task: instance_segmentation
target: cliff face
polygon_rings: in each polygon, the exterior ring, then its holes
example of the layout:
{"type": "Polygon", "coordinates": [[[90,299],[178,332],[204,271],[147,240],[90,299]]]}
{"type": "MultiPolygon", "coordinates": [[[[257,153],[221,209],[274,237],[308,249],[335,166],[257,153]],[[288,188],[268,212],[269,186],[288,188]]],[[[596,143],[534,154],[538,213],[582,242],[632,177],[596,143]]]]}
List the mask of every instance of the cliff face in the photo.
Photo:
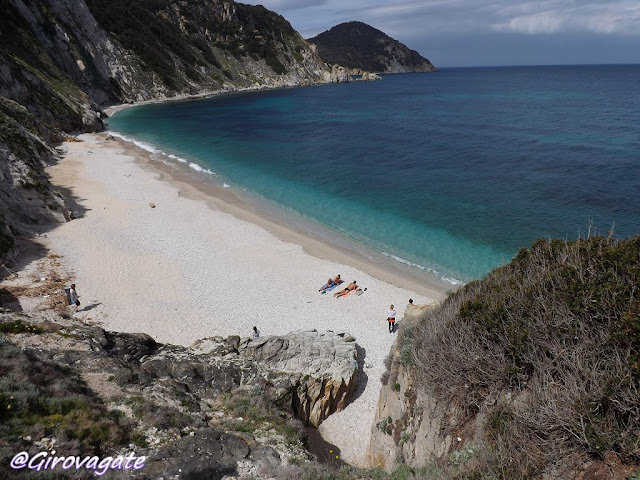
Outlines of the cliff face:
{"type": "Polygon", "coordinates": [[[164,0],[6,0],[0,20],[0,203],[0,261],[16,244],[15,238],[30,232],[29,226],[63,220],[72,214],[62,200],[51,190],[42,167],[57,158],[52,146],[61,141],[65,133],[103,129],[101,107],[110,104],[235,90],[297,85],[333,81],[348,81],[348,76],[329,68],[284,18],[259,6],[248,6],[228,0],[195,0],[187,2],[172,2],[164,0]]]}
{"type": "Polygon", "coordinates": [[[417,52],[407,47],[379,30],[361,22],[346,22],[307,40],[317,46],[320,55],[324,61],[331,64],[336,63],[349,68],[360,69],[371,72],[386,73],[429,72],[437,71],[434,66],[417,52]]]}
{"type": "Polygon", "coordinates": [[[181,2],[146,0],[9,0],[0,22],[2,71],[0,94],[26,106],[29,111],[51,125],[69,131],[99,128],[100,124],[89,112],[109,103],[144,100],[217,91],[226,88],[292,85],[324,80],[328,69],[284,18],[261,7],[254,7],[221,0],[181,2]]]}
{"type": "Polygon", "coordinates": [[[623,479],[640,470],[640,409],[636,398],[640,382],[640,304],[637,293],[640,282],[640,235],[624,240],[596,237],[571,242],[538,240],[530,249],[522,249],[511,263],[489,273],[484,279],[466,285],[433,310],[410,309],[402,321],[397,341],[388,362],[369,451],[372,466],[437,464],[444,471],[439,478],[476,478],[623,479]]]}
{"type": "Polygon", "coordinates": [[[51,142],[60,141],[61,137],[55,132],[28,112],[26,108],[5,98],[0,97],[0,261],[9,254],[15,246],[15,237],[28,236],[35,226],[59,222],[69,218],[69,209],[65,201],[59,193],[53,191],[43,171],[44,166],[55,160],[57,153],[46,140],[51,142]]]}

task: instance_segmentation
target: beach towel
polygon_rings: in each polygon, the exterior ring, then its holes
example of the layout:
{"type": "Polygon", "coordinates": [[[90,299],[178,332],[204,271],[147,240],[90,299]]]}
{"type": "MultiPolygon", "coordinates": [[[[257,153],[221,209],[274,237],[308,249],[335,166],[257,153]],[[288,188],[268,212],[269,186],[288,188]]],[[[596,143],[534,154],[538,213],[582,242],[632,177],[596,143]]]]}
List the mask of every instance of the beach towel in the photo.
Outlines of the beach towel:
{"type": "Polygon", "coordinates": [[[358,290],[352,290],[350,291],[344,295],[343,295],[340,297],[337,298],[343,298],[348,296],[356,292],[358,290]]]}
{"type": "Polygon", "coordinates": [[[336,285],[334,285],[326,289],[322,290],[321,294],[325,294],[330,291],[337,287],[337,283],[336,285]]]}

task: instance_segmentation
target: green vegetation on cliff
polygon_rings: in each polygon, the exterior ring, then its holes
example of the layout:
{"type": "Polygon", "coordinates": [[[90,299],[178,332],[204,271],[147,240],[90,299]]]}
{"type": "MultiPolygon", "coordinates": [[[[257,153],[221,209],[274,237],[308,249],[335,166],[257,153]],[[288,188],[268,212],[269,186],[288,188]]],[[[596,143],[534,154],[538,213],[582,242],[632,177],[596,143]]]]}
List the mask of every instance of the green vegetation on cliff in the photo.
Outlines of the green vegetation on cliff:
{"type": "MultiPolygon", "coordinates": [[[[10,458],[24,446],[22,437],[39,438],[54,436],[58,441],[57,447],[85,455],[110,452],[115,445],[126,444],[130,440],[131,426],[123,424],[120,417],[107,411],[99,400],[78,377],[57,365],[38,358],[29,352],[8,344],[0,345],[0,438],[0,456],[3,460],[0,470],[7,474],[12,472],[5,470],[10,458]]],[[[11,324],[1,323],[3,327],[13,327],[11,333],[19,333],[25,329],[16,328],[15,322],[11,324]]],[[[39,333],[34,326],[28,332],[39,333]]]]}
{"type": "Polygon", "coordinates": [[[158,74],[168,88],[178,91],[185,87],[185,79],[197,83],[206,82],[208,71],[223,69],[215,50],[231,52],[238,60],[250,55],[254,60],[264,59],[277,75],[286,73],[287,69],[278,58],[279,52],[286,52],[288,48],[287,41],[294,44],[299,36],[283,17],[260,6],[253,6],[217,1],[208,2],[198,1],[178,4],[164,0],[87,0],[87,4],[100,24],[117,38],[125,48],[137,54],[148,69],[158,74]]]}
{"type": "Polygon", "coordinates": [[[473,282],[448,297],[440,307],[427,313],[409,328],[416,365],[412,373],[417,378],[415,387],[448,407],[448,434],[465,437],[465,429],[484,416],[483,459],[473,464],[474,478],[536,478],[543,474],[564,472],[566,478],[587,461],[613,457],[626,464],[640,464],[640,405],[638,398],[640,381],[640,236],[625,240],[597,237],[568,242],[557,240],[538,240],[528,249],[522,249],[511,263],[491,272],[482,280],[473,282]]]}
{"type": "Polygon", "coordinates": [[[319,54],[324,61],[330,64],[337,64],[350,68],[360,69],[371,72],[386,73],[421,72],[435,71],[436,69],[428,60],[415,51],[380,31],[364,23],[352,21],[340,24],[308,40],[310,42],[317,45],[319,54]]]}

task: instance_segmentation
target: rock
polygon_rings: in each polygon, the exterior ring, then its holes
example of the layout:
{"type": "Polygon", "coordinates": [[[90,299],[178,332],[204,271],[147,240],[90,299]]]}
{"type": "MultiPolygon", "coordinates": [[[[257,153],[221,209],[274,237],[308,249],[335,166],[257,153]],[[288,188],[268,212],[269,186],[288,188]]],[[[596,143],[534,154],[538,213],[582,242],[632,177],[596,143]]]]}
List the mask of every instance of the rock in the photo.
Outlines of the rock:
{"type": "Polygon", "coordinates": [[[350,80],[350,76],[348,70],[344,67],[335,63],[326,77],[328,82],[333,83],[348,83],[350,80]]]}
{"type": "Polygon", "coordinates": [[[156,352],[160,345],[156,343],[154,339],[146,334],[139,333],[135,334],[107,332],[101,329],[96,329],[97,333],[92,340],[92,347],[99,348],[103,350],[107,355],[120,357],[126,362],[133,362],[138,361],[144,357],[156,352]]]}
{"type": "Polygon", "coordinates": [[[261,445],[256,447],[252,449],[249,458],[255,464],[259,467],[264,466],[276,467],[280,465],[281,461],[280,455],[277,452],[277,451],[270,447],[261,445]]]}
{"type": "Polygon", "coordinates": [[[153,202],[149,202],[149,206],[152,208],[156,208],[156,206],[153,202]]]}
{"type": "Polygon", "coordinates": [[[243,358],[251,358],[263,365],[267,365],[270,369],[297,377],[292,404],[296,416],[307,424],[318,427],[330,414],[345,407],[356,385],[358,368],[355,342],[345,341],[349,336],[333,335],[332,332],[320,333],[316,331],[300,331],[281,337],[263,337],[249,342],[238,351],[243,358]]]}
{"type": "Polygon", "coordinates": [[[367,72],[363,72],[360,80],[367,81],[381,80],[381,77],[375,73],[367,72]]]}
{"type": "MultiPolygon", "coordinates": [[[[46,319],[38,324],[38,326],[43,329],[43,331],[50,333],[52,333],[57,332],[65,328],[63,326],[57,323],[51,321],[47,319],[46,319]]],[[[66,297],[65,295],[65,299],[66,301],[66,297]]]]}
{"type": "Polygon", "coordinates": [[[149,478],[172,478],[176,476],[187,479],[202,480],[221,478],[226,475],[235,473],[237,461],[247,458],[250,453],[249,447],[241,438],[209,428],[203,428],[188,436],[184,437],[177,442],[159,449],[144,466],[144,474],[149,478]]]}
{"type": "Polygon", "coordinates": [[[202,397],[209,397],[251,384],[260,378],[269,378],[279,392],[278,396],[291,395],[291,405],[296,416],[308,425],[317,426],[332,413],[345,407],[355,388],[358,368],[356,345],[347,334],[335,335],[331,332],[301,331],[282,336],[263,337],[241,342],[240,337],[233,336],[217,341],[213,338],[197,342],[192,348],[159,345],[148,335],[104,332],[99,329],[92,342],[109,355],[121,358],[133,368],[139,368],[144,377],[170,380],[175,386],[202,397]]]}
{"type": "MultiPolygon", "coordinates": [[[[34,362],[29,371],[45,371],[52,389],[80,378],[91,388],[69,393],[84,395],[84,403],[94,405],[93,395],[100,395],[107,402],[123,402],[112,407],[134,417],[139,424],[136,430],[148,446],[135,448],[137,455],[147,457],[144,469],[139,472],[140,478],[212,478],[257,476],[261,470],[276,471],[291,458],[308,458],[301,445],[288,438],[283,440],[278,425],[301,428],[300,422],[292,418],[294,414],[308,425],[318,425],[331,413],[345,406],[355,386],[357,367],[355,342],[346,342],[350,335],[330,332],[302,331],[282,336],[247,339],[238,336],[205,338],[190,347],[160,344],[148,335],[111,332],[72,319],[64,322],[66,335],[39,334],[15,336],[12,340],[21,341],[22,363],[34,362]],[[262,429],[259,436],[248,433],[262,429]]],[[[48,332],[55,332],[64,327],[43,317],[31,319],[48,332]]],[[[52,448],[57,432],[34,443],[36,447],[52,448]]],[[[61,437],[56,445],[60,450],[71,448],[74,440],[61,437]]],[[[95,410],[99,416],[82,422],[101,422],[105,410],[95,410]]],[[[8,313],[6,318],[7,322],[13,320],[14,314],[8,313]]],[[[131,428],[126,423],[117,428],[131,428]]]]}

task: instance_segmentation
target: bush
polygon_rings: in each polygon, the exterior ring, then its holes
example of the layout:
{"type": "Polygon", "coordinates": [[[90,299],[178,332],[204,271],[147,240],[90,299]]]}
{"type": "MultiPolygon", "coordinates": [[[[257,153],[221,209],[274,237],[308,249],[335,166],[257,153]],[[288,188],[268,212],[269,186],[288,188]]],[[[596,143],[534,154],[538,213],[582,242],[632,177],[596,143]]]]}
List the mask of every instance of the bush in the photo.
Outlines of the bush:
{"type": "Polygon", "coordinates": [[[0,346],[0,371],[7,373],[0,378],[0,437],[8,441],[17,442],[19,437],[30,435],[34,437],[53,436],[57,438],[59,447],[72,451],[82,449],[82,454],[93,454],[109,450],[128,441],[128,426],[123,423],[123,417],[108,413],[99,399],[87,389],[83,382],[69,371],[39,358],[34,354],[9,345],[0,346]]]}
{"type": "Polygon", "coordinates": [[[640,236],[628,240],[594,237],[570,242],[538,240],[528,249],[521,250],[512,262],[489,273],[483,280],[470,283],[446,299],[439,308],[427,313],[415,330],[415,348],[421,387],[456,413],[451,420],[453,425],[484,407],[486,397],[493,397],[495,405],[489,408],[487,440],[496,448],[506,448],[505,456],[525,459],[517,462],[530,471],[538,466],[563,463],[563,457],[575,454],[603,458],[606,452],[614,452],[626,461],[640,462],[640,404],[636,401],[640,384],[640,297],[637,292],[640,285],[640,236]]]}

